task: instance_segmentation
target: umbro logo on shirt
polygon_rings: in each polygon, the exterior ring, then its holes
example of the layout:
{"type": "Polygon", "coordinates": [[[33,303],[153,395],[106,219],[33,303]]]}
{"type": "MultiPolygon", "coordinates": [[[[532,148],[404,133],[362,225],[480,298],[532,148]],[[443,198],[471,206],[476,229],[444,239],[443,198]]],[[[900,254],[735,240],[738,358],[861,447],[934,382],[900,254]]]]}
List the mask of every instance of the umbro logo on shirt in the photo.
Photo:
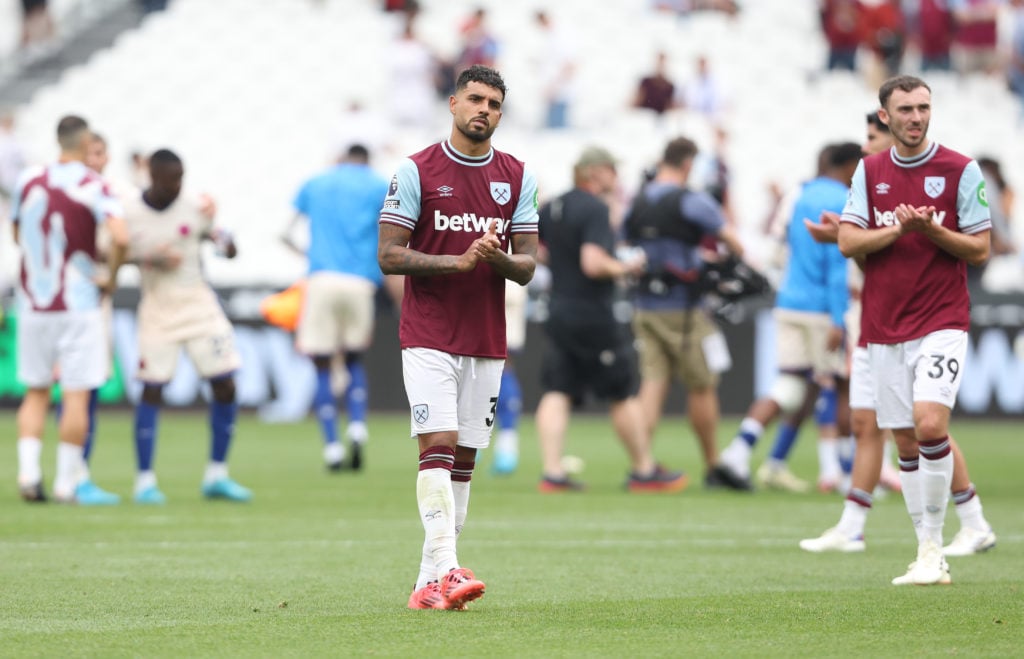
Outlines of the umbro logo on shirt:
{"type": "Polygon", "coordinates": [[[440,196],[445,197],[451,197],[453,193],[454,188],[450,186],[446,185],[441,186],[436,189],[440,194],[440,196]]]}
{"type": "Polygon", "coordinates": [[[883,182],[876,184],[875,189],[875,193],[879,195],[889,194],[888,193],[891,187],[889,184],[883,182]]]}

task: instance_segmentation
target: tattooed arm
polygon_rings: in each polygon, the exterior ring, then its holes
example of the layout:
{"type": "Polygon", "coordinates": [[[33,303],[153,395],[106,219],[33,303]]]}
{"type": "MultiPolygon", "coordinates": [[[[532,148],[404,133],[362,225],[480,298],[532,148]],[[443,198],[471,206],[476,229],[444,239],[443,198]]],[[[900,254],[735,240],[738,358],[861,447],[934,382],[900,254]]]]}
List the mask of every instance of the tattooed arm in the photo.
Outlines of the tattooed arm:
{"type": "Polygon", "coordinates": [[[472,271],[479,260],[476,251],[478,240],[473,243],[466,252],[460,255],[436,255],[426,254],[408,247],[411,231],[398,225],[382,222],[379,226],[378,251],[378,262],[381,270],[385,275],[398,274],[403,275],[426,276],[472,271]]]}

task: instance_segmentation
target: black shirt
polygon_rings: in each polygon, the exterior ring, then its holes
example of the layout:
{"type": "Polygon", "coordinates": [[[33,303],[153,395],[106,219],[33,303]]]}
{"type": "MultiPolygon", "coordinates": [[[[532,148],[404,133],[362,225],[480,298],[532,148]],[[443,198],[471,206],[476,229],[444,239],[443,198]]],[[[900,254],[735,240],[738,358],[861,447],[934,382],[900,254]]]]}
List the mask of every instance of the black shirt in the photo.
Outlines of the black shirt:
{"type": "Polygon", "coordinates": [[[615,285],[613,279],[591,279],[582,272],[580,260],[581,247],[586,243],[592,243],[613,254],[615,241],[611,226],[608,206],[597,197],[581,189],[575,188],[545,205],[539,211],[539,237],[546,245],[549,255],[549,266],[552,276],[550,311],[552,315],[570,314],[584,316],[593,320],[612,320],[612,305],[615,293],[615,285]]]}

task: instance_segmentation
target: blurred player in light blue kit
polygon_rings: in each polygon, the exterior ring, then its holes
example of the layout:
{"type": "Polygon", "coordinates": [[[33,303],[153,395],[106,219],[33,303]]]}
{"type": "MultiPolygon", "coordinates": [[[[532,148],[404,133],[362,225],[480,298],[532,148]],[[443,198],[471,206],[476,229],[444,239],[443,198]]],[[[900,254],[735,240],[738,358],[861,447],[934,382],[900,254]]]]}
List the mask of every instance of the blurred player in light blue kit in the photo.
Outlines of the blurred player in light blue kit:
{"type": "MultiPolygon", "coordinates": [[[[346,451],[337,434],[337,405],[331,385],[332,358],[341,352],[348,378],[344,396],[348,417],[346,435],[350,443],[352,469],[362,469],[363,447],[367,439],[368,382],[362,358],[371,341],[374,324],[374,296],[384,279],[377,262],[378,219],[381,205],[388,190],[388,181],[369,166],[369,152],[363,145],[351,145],[339,163],[305,182],[293,202],[297,214],[293,223],[305,217],[309,224],[309,248],[305,250],[309,263],[309,274],[297,331],[297,348],[312,359],[316,371],[317,385],[313,403],[324,441],[323,457],[328,468],[334,472],[342,468],[346,451]]],[[[302,251],[288,230],[283,239],[291,248],[302,251]]]]}
{"type": "Polygon", "coordinates": [[[505,304],[506,312],[506,329],[508,354],[502,374],[496,413],[496,419],[499,429],[495,445],[492,470],[496,475],[507,475],[515,472],[518,465],[519,449],[518,424],[522,408],[522,395],[518,376],[515,369],[514,358],[521,353],[525,345],[527,317],[526,313],[527,297],[527,289],[509,280],[506,284],[505,304]]]}

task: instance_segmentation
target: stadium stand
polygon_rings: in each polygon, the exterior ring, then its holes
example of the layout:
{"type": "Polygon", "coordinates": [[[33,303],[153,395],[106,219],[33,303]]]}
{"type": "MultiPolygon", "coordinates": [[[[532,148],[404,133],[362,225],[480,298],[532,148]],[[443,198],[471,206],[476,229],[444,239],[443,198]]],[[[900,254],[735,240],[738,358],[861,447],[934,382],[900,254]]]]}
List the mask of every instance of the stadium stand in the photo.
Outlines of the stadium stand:
{"type": "MultiPolygon", "coordinates": [[[[209,260],[209,275],[217,285],[252,284],[286,285],[302,274],[304,263],[280,246],[277,237],[290,216],[290,200],[301,180],[330,160],[330,135],[345,103],[357,98],[371,111],[386,112],[392,95],[402,94],[389,80],[389,45],[400,30],[399,16],[382,12],[378,1],[364,0],[301,2],[294,0],[174,0],[167,11],[149,15],[138,28],[123,32],[109,49],[67,67],[57,82],[38,91],[18,112],[22,136],[40,161],[52,154],[52,128],[60,114],[79,112],[109,139],[113,176],[127,178],[128,151],[172,146],[188,163],[189,186],[216,195],[223,223],[239,236],[240,258],[233,263],[209,260]]],[[[769,202],[768,181],[788,185],[812,174],[814,155],[825,141],[860,140],[864,113],[875,107],[874,92],[855,74],[822,72],[826,54],[813,0],[746,2],[737,17],[705,12],[682,18],[651,11],[646,0],[565,0],[550,8],[555,18],[572,29],[578,41],[579,93],[573,108],[571,130],[540,131],[543,102],[535,80],[540,36],[532,24],[532,7],[500,0],[477,0],[472,3],[427,1],[416,21],[416,32],[444,58],[458,50],[457,25],[474,6],[487,7],[489,24],[500,41],[499,66],[510,87],[504,123],[495,145],[525,159],[537,172],[543,195],[556,194],[569,185],[570,166],[584,145],[599,142],[621,157],[622,182],[632,190],[671,134],[686,133],[710,149],[713,130],[704,119],[684,109],[671,112],[662,124],[628,104],[636,80],[659,49],[668,53],[677,77],[684,81],[697,54],[706,55],[728,89],[729,109],[723,121],[728,130],[734,211],[752,244],[769,202]]],[[[937,101],[931,136],[971,155],[989,154],[1006,163],[1011,186],[1024,191],[1024,130],[1019,105],[999,78],[927,75],[937,101]]],[[[435,130],[394,129],[394,153],[380,154],[374,165],[387,173],[401,156],[444,137],[444,122],[435,130]]]]}

